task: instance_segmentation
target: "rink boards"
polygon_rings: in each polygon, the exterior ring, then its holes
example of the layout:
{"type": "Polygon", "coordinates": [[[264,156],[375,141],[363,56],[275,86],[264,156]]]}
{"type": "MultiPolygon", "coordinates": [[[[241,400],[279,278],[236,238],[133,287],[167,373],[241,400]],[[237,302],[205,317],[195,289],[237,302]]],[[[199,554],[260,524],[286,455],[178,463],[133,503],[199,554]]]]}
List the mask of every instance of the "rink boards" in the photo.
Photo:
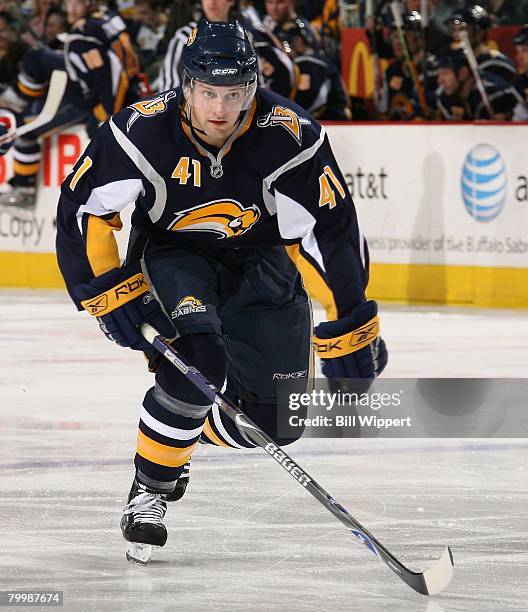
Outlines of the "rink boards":
{"type": "MultiPolygon", "coordinates": [[[[418,301],[498,307],[528,307],[528,155],[525,144],[528,139],[528,125],[353,124],[327,125],[326,129],[357,209],[361,227],[369,242],[372,268],[369,296],[386,301],[418,301]]],[[[2,267],[0,286],[57,287],[62,285],[54,257],[55,214],[60,184],[87,143],[84,131],[79,128],[52,137],[45,142],[38,200],[34,211],[0,208],[0,263],[2,267]]],[[[0,158],[0,183],[11,175],[11,159],[0,158]]],[[[118,240],[122,246],[126,243],[126,218],[125,228],[118,240]]]]}

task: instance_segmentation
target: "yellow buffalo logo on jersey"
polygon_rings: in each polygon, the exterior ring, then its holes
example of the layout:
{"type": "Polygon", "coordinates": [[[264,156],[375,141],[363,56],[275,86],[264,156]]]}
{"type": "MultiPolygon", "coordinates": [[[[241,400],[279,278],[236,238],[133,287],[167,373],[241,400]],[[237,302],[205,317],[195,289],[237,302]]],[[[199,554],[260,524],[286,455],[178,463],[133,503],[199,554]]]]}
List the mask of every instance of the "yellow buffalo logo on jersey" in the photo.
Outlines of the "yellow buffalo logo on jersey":
{"type": "Polygon", "coordinates": [[[211,202],[177,213],[177,219],[167,228],[178,233],[180,231],[187,232],[198,231],[211,232],[219,234],[218,239],[236,237],[241,235],[253,227],[260,217],[260,209],[255,205],[245,208],[238,202],[234,200],[223,199],[211,202]]]}
{"type": "Polygon", "coordinates": [[[186,43],[186,46],[191,46],[194,42],[195,41],[198,29],[196,26],[195,28],[193,28],[186,43]]]}
{"type": "Polygon", "coordinates": [[[140,117],[151,117],[165,111],[167,108],[167,102],[178,94],[172,90],[152,99],[138,102],[131,104],[128,108],[133,109],[134,111],[129,118],[127,124],[127,132],[129,131],[135,121],[140,117]]]}
{"type": "Polygon", "coordinates": [[[257,121],[257,125],[262,128],[279,125],[292,135],[300,146],[302,139],[302,125],[308,124],[312,123],[308,120],[300,117],[292,110],[288,108],[280,106],[274,106],[272,111],[266,115],[259,117],[257,121]]]}

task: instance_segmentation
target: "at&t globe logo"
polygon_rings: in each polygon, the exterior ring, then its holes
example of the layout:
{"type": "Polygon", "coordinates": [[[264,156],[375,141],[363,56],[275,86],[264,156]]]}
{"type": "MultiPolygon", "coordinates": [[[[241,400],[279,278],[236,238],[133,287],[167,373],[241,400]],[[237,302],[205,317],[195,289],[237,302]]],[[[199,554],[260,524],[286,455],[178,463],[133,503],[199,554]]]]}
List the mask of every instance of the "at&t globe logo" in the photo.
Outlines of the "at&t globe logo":
{"type": "Polygon", "coordinates": [[[503,158],[496,148],[488,144],[478,144],[468,154],[465,160],[462,174],[461,183],[462,194],[465,206],[469,214],[478,221],[484,222],[493,220],[502,210],[507,195],[507,179],[506,168],[503,158]]]}

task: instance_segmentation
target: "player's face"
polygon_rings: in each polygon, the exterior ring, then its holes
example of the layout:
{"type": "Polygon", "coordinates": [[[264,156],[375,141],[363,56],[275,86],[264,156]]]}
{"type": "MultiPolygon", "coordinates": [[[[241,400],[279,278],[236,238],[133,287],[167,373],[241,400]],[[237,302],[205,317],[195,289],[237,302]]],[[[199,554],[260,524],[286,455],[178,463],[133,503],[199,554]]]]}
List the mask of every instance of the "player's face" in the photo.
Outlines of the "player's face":
{"type": "Polygon", "coordinates": [[[88,4],[87,0],[66,0],[66,10],[68,22],[69,24],[73,24],[80,19],[86,16],[88,9],[88,4]]]}
{"type": "Polygon", "coordinates": [[[438,71],[438,78],[437,76],[438,83],[444,90],[447,95],[453,95],[458,89],[459,83],[456,75],[452,68],[440,68],[438,71]]]}
{"type": "Polygon", "coordinates": [[[228,21],[229,16],[229,12],[234,3],[234,0],[202,0],[202,9],[207,19],[214,22],[223,21],[228,21]]]}
{"type": "Polygon", "coordinates": [[[286,20],[289,16],[290,8],[291,4],[290,0],[266,0],[265,6],[266,12],[275,22],[280,23],[286,20]]]}
{"type": "Polygon", "coordinates": [[[193,86],[192,91],[188,98],[191,104],[191,109],[193,124],[205,132],[212,144],[221,146],[234,130],[238,121],[244,102],[246,91],[245,86],[223,87],[214,87],[197,81],[193,86]]]}
{"type": "Polygon", "coordinates": [[[528,45],[516,45],[515,49],[516,51],[516,59],[518,67],[520,72],[524,72],[528,71],[528,45]]]}

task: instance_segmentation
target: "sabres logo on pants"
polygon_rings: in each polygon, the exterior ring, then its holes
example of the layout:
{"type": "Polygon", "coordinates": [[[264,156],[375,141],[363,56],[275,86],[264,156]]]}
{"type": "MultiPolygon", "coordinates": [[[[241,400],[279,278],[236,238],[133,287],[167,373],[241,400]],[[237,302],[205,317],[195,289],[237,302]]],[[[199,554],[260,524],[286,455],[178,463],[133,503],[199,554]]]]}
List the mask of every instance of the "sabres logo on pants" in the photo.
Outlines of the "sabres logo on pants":
{"type": "Polygon", "coordinates": [[[169,227],[170,231],[181,232],[203,231],[217,233],[219,239],[236,237],[242,235],[253,227],[260,217],[261,213],[258,207],[254,205],[245,208],[238,202],[234,200],[222,199],[200,205],[196,207],[177,213],[176,219],[169,227]]]}

